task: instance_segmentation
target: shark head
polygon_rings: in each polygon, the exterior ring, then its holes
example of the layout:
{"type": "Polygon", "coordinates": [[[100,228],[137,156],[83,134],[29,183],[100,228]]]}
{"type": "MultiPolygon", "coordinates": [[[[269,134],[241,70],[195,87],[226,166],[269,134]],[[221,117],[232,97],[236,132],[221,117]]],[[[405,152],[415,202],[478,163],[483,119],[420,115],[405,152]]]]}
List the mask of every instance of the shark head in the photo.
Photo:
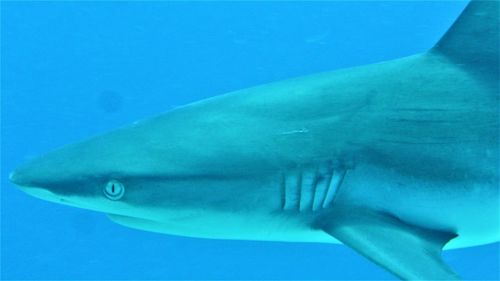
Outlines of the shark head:
{"type": "MultiPolygon", "coordinates": [[[[19,167],[10,174],[10,180],[23,191],[37,198],[57,203],[106,213],[131,216],[147,216],[148,211],[154,213],[154,209],[161,206],[162,210],[173,208],[181,201],[183,206],[189,206],[190,199],[186,198],[197,185],[197,181],[191,178],[190,187],[186,188],[184,179],[193,171],[192,165],[184,161],[187,157],[182,157],[182,146],[164,136],[154,137],[160,129],[147,122],[147,124],[124,128],[78,143],[66,146],[34,159],[19,167]]],[[[196,163],[196,157],[189,163],[196,163]]],[[[200,184],[208,184],[200,179],[200,184]]]]}
{"type": "MultiPolygon", "coordinates": [[[[24,192],[37,198],[56,203],[105,212],[114,212],[120,200],[124,200],[125,192],[125,185],[121,180],[113,179],[106,181],[106,175],[90,175],[89,173],[75,174],[70,174],[63,163],[68,162],[61,157],[60,152],[57,152],[60,164],[54,165],[54,155],[50,154],[31,161],[21,166],[12,172],[9,177],[11,182],[15,183],[24,192]],[[111,187],[106,189],[107,181],[111,187]],[[48,177],[57,174],[56,176],[48,179],[48,177]]],[[[73,169],[76,167],[72,166],[69,168],[73,169]]]]}
{"type": "Polygon", "coordinates": [[[139,167],[147,164],[147,157],[141,157],[142,161],[137,161],[141,149],[130,139],[117,138],[112,134],[61,148],[32,160],[13,171],[10,175],[10,180],[18,186],[23,191],[37,198],[57,203],[109,213],[126,213],[135,188],[144,190],[144,186],[138,185],[136,179],[141,176],[145,178],[149,175],[141,174],[139,167]],[[123,151],[116,150],[118,146],[129,148],[123,151]],[[136,162],[130,161],[131,155],[135,155],[136,162]],[[132,173],[124,176],[125,169],[132,173]],[[96,147],[103,144],[105,149],[96,147]]]}
{"type": "MultiPolygon", "coordinates": [[[[219,202],[232,200],[234,194],[222,191],[233,190],[235,186],[241,186],[250,172],[248,162],[233,153],[242,153],[241,149],[217,145],[220,138],[227,140],[235,136],[230,134],[222,134],[218,137],[207,138],[213,128],[205,115],[190,114],[191,109],[177,109],[175,111],[133,124],[81,142],[65,146],[34,159],[19,167],[10,174],[10,180],[28,194],[47,201],[110,214],[139,218],[170,220],[186,216],[219,206],[219,202]]],[[[252,160],[256,153],[252,152],[252,160]]]]}

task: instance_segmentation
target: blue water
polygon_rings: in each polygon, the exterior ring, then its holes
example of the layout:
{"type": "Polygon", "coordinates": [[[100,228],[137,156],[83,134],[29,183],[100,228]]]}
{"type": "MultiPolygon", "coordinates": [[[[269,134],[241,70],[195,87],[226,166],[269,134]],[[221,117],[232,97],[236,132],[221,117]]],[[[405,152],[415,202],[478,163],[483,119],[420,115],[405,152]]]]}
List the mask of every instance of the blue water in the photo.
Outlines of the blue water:
{"type": "MultiPolygon", "coordinates": [[[[1,133],[2,150],[1,193],[1,279],[318,279],[394,279],[392,276],[342,245],[208,240],[176,237],[133,230],[114,224],[102,214],[45,202],[25,195],[8,182],[8,173],[16,166],[37,155],[65,144],[95,135],[142,118],[157,114],[182,104],[241,88],[295,76],[392,59],[427,50],[440,38],[464,7],[467,2],[314,2],[275,3],[265,2],[210,3],[72,2],[2,2],[1,13],[1,133]]],[[[464,277],[470,279],[499,279],[499,248],[498,244],[444,252],[444,258],[464,277]]]]}

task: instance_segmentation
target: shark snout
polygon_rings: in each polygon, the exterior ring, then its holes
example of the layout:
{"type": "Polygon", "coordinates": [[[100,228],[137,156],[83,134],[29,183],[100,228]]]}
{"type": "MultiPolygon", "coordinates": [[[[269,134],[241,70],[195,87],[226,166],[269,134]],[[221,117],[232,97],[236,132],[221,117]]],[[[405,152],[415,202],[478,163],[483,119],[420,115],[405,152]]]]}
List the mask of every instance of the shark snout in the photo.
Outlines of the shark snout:
{"type": "Polygon", "coordinates": [[[17,184],[16,182],[16,178],[17,176],[15,172],[16,171],[12,171],[9,175],[9,179],[12,183],[17,184]]]}
{"type": "Polygon", "coordinates": [[[29,185],[29,180],[18,171],[18,169],[16,169],[9,174],[9,180],[16,185],[20,186],[24,186],[29,185]]]}
{"type": "Polygon", "coordinates": [[[49,153],[30,160],[16,167],[9,175],[9,180],[16,185],[21,187],[38,186],[38,187],[51,185],[55,182],[60,181],[63,176],[67,174],[67,170],[68,164],[61,161],[61,157],[54,153],[49,153]]]}
{"type": "Polygon", "coordinates": [[[28,192],[28,191],[36,186],[33,182],[34,182],[33,177],[29,176],[29,172],[28,174],[24,169],[17,168],[9,174],[9,180],[14,184],[20,189],[23,191],[28,192]]]}
{"type": "Polygon", "coordinates": [[[19,166],[12,171],[9,175],[9,180],[14,184],[20,187],[24,187],[39,186],[43,184],[47,179],[46,174],[50,174],[48,170],[44,168],[43,162],[37,160],[33,161],[33,160],[19,166]]]}
{"type": "Polygon", "coordinates": [[[50,190],[38,184],[36,184],[37,178],[30,169],[26,169],[26,165],[16,169],[9,174],[9,180],[14,184],[22,191],[34,197],[44,200],[53,202],[60,203],[61,199],[54,193],[50,190]]]}

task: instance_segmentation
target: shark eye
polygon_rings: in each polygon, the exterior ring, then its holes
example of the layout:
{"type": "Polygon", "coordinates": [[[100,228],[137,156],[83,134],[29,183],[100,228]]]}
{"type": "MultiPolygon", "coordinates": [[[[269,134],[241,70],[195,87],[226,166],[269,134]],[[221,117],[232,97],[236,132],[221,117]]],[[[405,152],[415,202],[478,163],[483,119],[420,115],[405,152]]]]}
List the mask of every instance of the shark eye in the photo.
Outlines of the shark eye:
{"type": "Polygon", "coordinates": [[[108,199],[113,200],[118,200],[124,196],[125,190],[124,185],[120,182],[116,180],[110,180],[106,185],[103,190],[104,194],[108,199]]]}

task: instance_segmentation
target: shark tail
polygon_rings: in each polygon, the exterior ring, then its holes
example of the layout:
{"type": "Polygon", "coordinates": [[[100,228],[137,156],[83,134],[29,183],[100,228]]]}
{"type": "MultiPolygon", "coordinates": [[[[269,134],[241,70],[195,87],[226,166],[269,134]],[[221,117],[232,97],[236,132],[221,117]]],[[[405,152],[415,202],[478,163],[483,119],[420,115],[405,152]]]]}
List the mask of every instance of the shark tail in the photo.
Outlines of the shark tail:
{"type": "Polygon", "coordinates": [[[500,26],[499,20],[500,6],[498,0],[472,0],[464,10],[452,26],[434,47],[430,52],[437,52],[449,58],[456,64],[484,72],[487,71],[498,80],[499,58],[499,52],[500,46],[499,42],[500,26]]]}

